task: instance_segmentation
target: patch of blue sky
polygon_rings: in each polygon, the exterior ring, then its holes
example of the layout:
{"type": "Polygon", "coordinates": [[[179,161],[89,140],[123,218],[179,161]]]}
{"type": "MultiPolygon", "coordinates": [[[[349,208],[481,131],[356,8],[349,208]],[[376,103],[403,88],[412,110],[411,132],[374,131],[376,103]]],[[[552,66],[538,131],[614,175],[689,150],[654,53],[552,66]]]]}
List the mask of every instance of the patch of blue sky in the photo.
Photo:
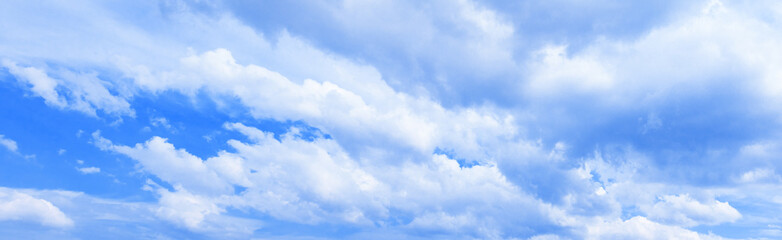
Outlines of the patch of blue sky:
{"type": "Polygon", "coordinates": [[[25,97],[26,93],[18,88],[5,84],[0,87],[2,100],[0,104],[2,111],[14,116],[0,118],[1,127],[5,135],[13,139],[18,143],[20,155],[7,156],[3,159],[7,167],[2,168],[3,186],[13,187],[53,189],[75,189],[86,190],[91,193],[112,195],[116,191],[127,191],[136,192],[134,188],[118,187],[107,178],[102,181],[95,181],[99,176],[83,175],[75,169],[82,166],[76,161],[81,160],[88,166],[125,166],[120,177],[124,175],[128,165],[119,161],[88,144],[89,133],[82,130],[107,125],[107,120],[92,118],[78,112],[57,110],[45,105],[41,99],[36,97],[25,97]],[[66,149],[63,154],[58,153],[60,149],[66,149]]]}
{"type": "Polygon", "coordinates": [[[472,159],[468,159],[456,157],[456,156],[453,150],[444,150],[439,148],[435,148],[433,154],[438,154],[447,156],[450,159],[456,160],[460,167],[465,168],[469,168],[481,164],[476,160],[472,159]]]}
{"type": "MultiPolygon", "coordinates": [[[[155,136],[165,137],[175,146],[203,159],[215,156],[222,150],[233,151],[227,143],[229,139],[246,140],[246,136],[223,128],[224,123],[240,122],[270,133],[278,140],[292,128],[298,129],[298,138],[310,141],[320,138],[330,139],[329,135],[301,121],[290,121],[282,122],[269,119],[255,119],[239,109],[237,103],[230,103],[219,106],[209,97],[202,94],[191,97],[175,92],[168,92],[156,95],[139,93],[131,101],[136,117],[107,115],[99,112],[99,117],[90,117],[80,112],[58,109],[47,106],[41,98],[32,95],[21,86],[12,83],[0,85],[0,111],[14,115],[0,118],[0,132],[19,143],[19,153],[2,152],[6,168],[0,169],[0,185],[8,187],[47,189],[63,189],[83,192],[97,196],[149,201],[155,199],[152,193],[141,190],[147,178],[158,179],[154,176],[137,171],[135,162],[127,157],[100,150],[93,143],[92,133],[96,132],[118,144],[132,146],[146,141],[155,136]],[[94,174],[85,174],[76,169],[96,166],[101,171],[94,174]]],[[[3,81],[7,83],[15,82],[14,78],[5,72],[3,81]]]]}

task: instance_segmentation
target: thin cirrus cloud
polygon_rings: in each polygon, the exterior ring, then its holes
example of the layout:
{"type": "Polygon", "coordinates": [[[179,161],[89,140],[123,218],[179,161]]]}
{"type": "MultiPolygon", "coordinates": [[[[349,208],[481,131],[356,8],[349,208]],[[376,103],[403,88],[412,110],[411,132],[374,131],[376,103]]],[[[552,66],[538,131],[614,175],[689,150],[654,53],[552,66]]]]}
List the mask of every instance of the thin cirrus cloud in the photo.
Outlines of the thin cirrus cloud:
{"type": "Polygon", "coordinates": [[[84,167],[82,168],[77,168],[78,171],[84,174],[93,174],[98,173],[100,172],[100,168],[94,167],[84,167]]]}
{"type": "Polygon", "coordinates": [[[6,115],[9,139],[0,136],[0,143],[15,153],[17,141],[37,153],[35,161],[4,154],[5,163],[47,173],[73,182],[42,181],[19,184],[4,178],[5,204],[38,206],[27,212],[0,212],[0,224],[39,223],[10,233],[19,237],[35,229],[62,228],[57,231],[35,231],[39,238],[107,236],[84,229],[118,229],[121,238],[297,238],[666,239],[774,238],[778,224],[779,162],[779,82],[779,4],[774,2],[702,1],[687,4],[661,3],[615,4],[593,0],[587,8],[600,13],[619,8],[640,14],[576,14],[571,1],[515,4],[464,0],[427,2],[343,1],[333,3],[182,1],[113,4],[89,1],[42,4],[12,1],[1,12],[0,53],[5,97],[37,107],[21,116],[6,115]],[[32,111],[55,115],[74,126],[52,124],[32,111]],[[92,167],[68,165],[78,158],[100,165],[92,167]],[[68,128],[68,139],[52,137],[68,128]],[[574,14],[556,15],[552,8],[574,14]],[[73,137],[75,131],[93,134],[73,137]]]}

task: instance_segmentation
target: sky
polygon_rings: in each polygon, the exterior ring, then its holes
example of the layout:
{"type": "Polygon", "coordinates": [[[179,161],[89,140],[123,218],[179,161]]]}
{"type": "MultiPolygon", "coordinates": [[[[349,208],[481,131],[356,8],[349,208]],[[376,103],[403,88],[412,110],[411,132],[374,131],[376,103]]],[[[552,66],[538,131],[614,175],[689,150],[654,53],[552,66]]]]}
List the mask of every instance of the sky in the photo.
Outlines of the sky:
{"type": "Polygon", "coordinates": [[[372,0],[286,1],[259,0],[43,1],[7,0],[0,9],[0,236],[11,239],[694,239],[782,239],[782,15],[782,2],[766,0],[618,1],[601,0],[443,1],[372,0]]]}

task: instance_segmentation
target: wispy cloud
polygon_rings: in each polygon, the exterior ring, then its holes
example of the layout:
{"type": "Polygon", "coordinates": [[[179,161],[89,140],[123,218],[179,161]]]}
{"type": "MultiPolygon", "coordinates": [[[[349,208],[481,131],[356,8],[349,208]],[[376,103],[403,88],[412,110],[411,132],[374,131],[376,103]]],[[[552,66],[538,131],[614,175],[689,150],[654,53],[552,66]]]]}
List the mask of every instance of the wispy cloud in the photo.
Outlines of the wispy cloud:
{"type": "Polygon", "coordinates": [[[98,173],[100,172],[100,168],[94,167],[84,167],[82,168],[77,168],[77,170],[83,174],[91,174],[98,173]]]}
{"type": "Polygon", "coordinates": [[[3,135],[0,135],[0,144],[8,150],[12,152],[16,152],[18,151],[18,147],[17,143],[13,140],[7,138],[3,135]]]}

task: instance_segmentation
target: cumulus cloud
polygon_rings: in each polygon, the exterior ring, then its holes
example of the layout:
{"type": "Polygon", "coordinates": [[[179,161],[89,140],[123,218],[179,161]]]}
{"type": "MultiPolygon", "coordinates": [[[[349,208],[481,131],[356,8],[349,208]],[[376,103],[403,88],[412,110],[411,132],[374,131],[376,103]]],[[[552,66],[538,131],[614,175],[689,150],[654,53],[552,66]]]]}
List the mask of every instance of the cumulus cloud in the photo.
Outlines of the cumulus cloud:
{"type": "MultiPolygon", "coordinates": [[[[739,145],[749,138],[776,134],[778,125],[780,86],[776,80],[779,44],[782,34],[776,26],[779,22],[758,16],[779,16],[773,9],[760,10],[765,3],[746,3],[735,1],[712,4],[708,1],[700,1],[695,5],[677,10],[675,17],[631,39],[598,38],[588,44],[576,47],[565,44],[551,44],[529,53],[530,61],[524,63],[529,71],[518,89],[531,107],[522,113],[534,115],[529,124],[550,125],[550,136],[577,142],[571,133],[592,134],[587,139],[617,142],[628,142],[642,147],[650,144],[645,139],[672,138],[668,141],[658,141],[651,147],[666,147],[690,141],[734,141],[739,145]],[[630,131],[628,124],[644,133],[654,136],[638,137],[638,131],[630,131]],[[757,121],[770,123],[757,126],[750,123],[757,121]],[[709,116],[710,121],[699,121],[703,116],[709,116]],[[705,132],[715,134],[704,140],[705,132]],[[673,133],[680,133],[685,136],[673,138],[673,133]],[[634,123],[630,121],[639,118],[647,120],[634,123]],[[650,127],[661,125],[653,132],[650,127]]],[[[594,146],[592,141],[573,145],[594,146]]]]}
{"type": "Polygon", "coordinates": [[[160,205],[156,212],[157,216],[184,226],[191,229],[197,230],[201,229],[201,225],[206,215],[213,214],[218,214],[223,210],[207,199],[201,196],[191,194],[185,190],[179,189],[178,191],[172,192],[165,190],[159,190],[160,197],[159,201],[160,205]]]}
{"type": "MultiPolygon", "coordinates": [[[[214,94],[216,98],[235,95],[256,118],[272,118],[280,120],[303,120],[312,125],[327,131],[345,147],[355,153],[392,147],[414,150],[410,153],[429,154],[437,147],[454,150],[460,156],[475,158],[481,156],[480,145],[482,141],[495,141],[499,138],[511,138],[517,130],[513,125],[513,117],[488,107],[448,110],[431,100],[396,92],[383,82],[379,75],[371,69],[340,62],[336,67],[361,70],[360,75],[365,79],[342,79],[339,83],[325,82],[308,79],[297,81],[289,79],[276,72],[256,65],[239,65],[227,49],[218,49],[181,59],[181,67],[172,71],[164,71],[136,78],[140,86],[151,91],[176,90],[186,93],[201,89],[214,94]]],[[[334,61],[331,57],[323,56],[325,61],[334,61]]],[[[396,154],[411,151],[396,151],[396,154]]]]}
{"type": "MultiPolygon", "coordinates": [[[[234,96],[256,118],[271,118],[279,120],[302,120],[330,134],[334,139],[318,139],[311,143],[286,134],[277,140],[273,135],[238,123],[229,123],[224,127],[246,134],[252,142],[228,141],[235,152],[224,151],[212,158],[200,159],[158,137],[133,147],[114,145],[106,139],[96,138],[98,145],[137,160],[144,170],[191,194],[201,194],[197,202],[214,204],[188,215],[169,214],[165,216],[191,216],[189,226],[197,226],[197,220],[228,207],[253,208],[280,219],[310,224],[336,219],[356,224],[383,221],[388,211],[401,209],[416,215],[409,224],[411,228],[446,228],[433,223],[442,220],[467,225],[479,221],[496,221],[496,217],[471,212],[445,211],[424,211],[422,206],[440,208],[454,203],[487,204],[492,201],[472,196],[476,190],[455,191],[448,181],[483,186],[480,195],[523,199],[529,204],[545,209],[528,191],[549,202],[571,214],[620,216],[623,206],[649,206],[648,218],[682,226],[709,225],[735,221],[742,215],[725,202],[700,202],[671,195],[656,203],[654,194],[672,191],[664,186],[636,182],[656,180],[636,178],[638,170],[659,173],[660,169],[643,170],[637,165],[654,164],[653,160],[639,163],[630,161],[625,165],[603,162],[577,169],[568,168],[568,160],[560,154],[546,154],[540,145],[524,141],[514,115],[491,106],[449,109],[430,99],[395,91],[378,71],[317,50],[296,37],[282,32],[272,53],[282,57],[308,56],[342,71],[338,74],[324,70],[306,72],[305,77],[288,78],[303,75],[282,64],[277,64],[281,72],[252,63],[244,63],[229,49],[216,49],[187,55],[164,69],[134,61],[120,67],[143,90],[158,93],[173,90],[188,94],[204,91],[215,99],[234,96]],[[445,149],[460,158],[476,159],[483,164],[463,169],[450,157],[430,154],[436,149],[445,149]],[[396,159],[415,160],[400,167],[388,164],[396,159]],[[680,217],[665,215],[666,211],[691,211],[680,217]],[[651,192],[631,197],[639,185],[651,192]],[[713,209],[718,215],[704,215],[702,209],[713,209]],[[418,181],[414,183],[398,180],[400,175],[418,181]],[[190,176],[205,176],[208,181],[201,182],[190,176]],[[234,194],[232,190],[244,188],[241,194],[234,194]],[[434,176],[460,176],[456,178],[439,178],[434,176]],[[561,165],[546,160],[560,159],[561,165]],[[217,196],[231,196],[229,202],[217,196]],[[482,176],[470,182],[472,176],[482,176]]],[[[681,29],[708,29],[703,22],[718,24],[734,15],[709,10],[648,33],[634,42],[598,41],[581,52],[569,53],[568,47],[554,45],[538,51],[529,66],[530,70],[522,92],[528,93],[525,99],[544,102],[567,94],[601,103],[591,107],[626,111],[640,103],[645,107],[665,104],[665,96],[678,96],[677,89],[723,83],[704,78],[688,79],[701,73],[721,69],[728,63],[707,48],[690,48],[685,45],[720,32],[704,30],[693,35],[681,29]],[[709,60],[685,70],[676,70],[665,54],[652,59],[651,63],[641,60],[658,53],[682,52],[693,52],[691,56],[709,60]],[[671,47],[660,42],[678,42],[671,47]]],[[[649,134],[662,126],[661,119],[665,115],[649,114],[637,129],[649,134]]],[[[510,230],[500,227],[481,233],[487,236],[510,230]]],[[[626,224],[647,223],[644,217],[626,224]]],[[[499,36],[513,32],[507,27],[499,36]]],[[[501,25],[484,23],[487,28],[501,25]]],[[[483,17],[495,18],[487,11],[483,17]]],[[[485,212],[501,214],[487,208],[485,212]]]]}
{"type": "Polygon", "coordinates": [[[732,207],[726,202],[721,202],[717,200],[711,200],[704,203],[691,198],[688,194],[681,195],[670,195],[661,197],[659,202],[654,205],[649,209],[645,210],[650,218],[662,222],[689,227],[703,224],[708,225],[714,225],[729,222],[733,222],[741,218],[741,214],[736,209],[732,207]]]}
{"type": "MultiPolygon", "coordinates": [[[[531,50],[516,45],[525,38],[506,14],[478,1],[450,1],[426,3],[344,1],[331,7],[312,4],[328,16],[312,16],[331,23],[328,33],[336,32],[356,54],[327,41],[312,40],[300,27],[268,34],[255,26],[250,18],[207,3],[203,13],[187,1],[128,4],[129,13],[95,14],[112,10],[101,4],[84,1],[73,7],[44,3],[41,9],[61,13],[44,22],[37,18],[45,14],[27,14],[29,25],[0,25],[4,68],[26,89],[52,107],[98,116],[100,111],[110,115],[134,116],[131,98],[179,93],[195,98],[205,96],[217,102],[235,102],[255,120],[271,119],[282,122],[301,122],[329,135],[303,139],[296,128],[276,135],[230,119],[222,128],[241,133],[246,140],[231,140],[212,157],[199,157],[164,137],[155,136],[134,145],[117,144],[95,131],[91,142],[100,149],[131,158],[142,172],[154,177],[146,185],[158,199],[152,208],[154,217],[197,232],[220,231],[234,226],[235,218],[223,221],[236,210],[304,226],[330,224],[370,231],[381,229],[418,233],[428,236],[466,236],[477,238],[533,237],[537,239],[576,238],[696,239],[713,237],[682,228],[732,223],[743,219],[736,202],[770,197],[713,186],[723,184],[747,184],[768,190],[774,186],[755,186],[776,179],[774,144],[746,144],[745,126],[778,121],[779,82],[780,33],[773,21],[742,11],[740,3],[711,1],[631,38],[596,38],[580,46],[553,40],[531,50]],[[30,47],[42,33],[71,38],[30,47]],[[426,9],[446,9],[450,14],[428,14],[426,9]]],[[[21,16],[13,10],[24,2],[16,1],[0,13],[0,20],[21,16]]],[[[149,117],[149,124],[169,129],[173,119],[149,117]]],[[[15,142],[0,137],[0,143],[16,152],[15,142]]],[[[237,224],[251,234],[259,225],[237,224]]],[[[76,168],[86,174],[101,171],[94,167],[76,168]]]]}
{"type": "Polygon", "coordinates": [[[35,198],[27,194],[10,189],[2,188],[0,191],[0,220],[27,221],[41,224],[46,226],[55,227],[70,227],[74,225],[74,222],[55,206],[51,202],[41,199],[35,198]]]}
{"type": "Polygon", "coordinates": [[[129,157],[140,162],[144,170],[157,176],[161,179],[168,182],[178,184],[190,190],[208,194],[210,193],[217,194],[231,191],[231,186],[217,176],[217,174],[206,166],[201,159],[189,153],[182,149],[176,149],[165,138],[155,137],[142,144],[140,143],[133,147],[117,145],[112,145],[111,141],[100,136],[99,132],[94,132],[93,135],[95,144],[104,149],[127,155],[129,157]]]}
{"type": "MultiPolygon", "coordinates": [[[[221,151],[217,156],[202,160],[181,149],[177,149],[163,139],[156,137],[133,148],[112,144],[104,147],[109,150],[126,155],[138,161],[144,170],[175,186],[176,191],[159,190],[161,207],[157,215],[194,229],[211,215],[218,215],[228,207],[257,210],[279,219],[307,224],[315,224],[327,221],[362,226],[385,225],[398,226],[390,212],[405,212],[416,217],[399,226],[453,234],[454,226],[447,224],[435,224],[444,218],[463,223],[457,232],[475,236],[500,237],[513,229],[511,222],[519,224],[556,224],[564,219],[560,211],[525,194],[504,178],[495,165],[462,167],[454,160],[439,154],[431,155],[430,161],[416,161],[398,164],[377,162],[371,164],[351,158],[334,140],[320,138],[309,142],[290,133],[276,139],[273,134],[237,123],[227,123],[225,127],[242,133],[250,139],[249,143],[232,140],[227,142],[236,152],[221,151]],[[537,221],[533,222],[527,217],[519,218],[506,222],[512,216],[536,216],[537,221]],[[241,192],[232,191],[233,186],[242,186],[241,192]],[[470,205],[472,210],[463,210],[464,205],[470,205]],[[439,208],[439,213],[430,211],[439,208]]],[[[95,134],[98,142],[111,143],[95,134]]]]}

